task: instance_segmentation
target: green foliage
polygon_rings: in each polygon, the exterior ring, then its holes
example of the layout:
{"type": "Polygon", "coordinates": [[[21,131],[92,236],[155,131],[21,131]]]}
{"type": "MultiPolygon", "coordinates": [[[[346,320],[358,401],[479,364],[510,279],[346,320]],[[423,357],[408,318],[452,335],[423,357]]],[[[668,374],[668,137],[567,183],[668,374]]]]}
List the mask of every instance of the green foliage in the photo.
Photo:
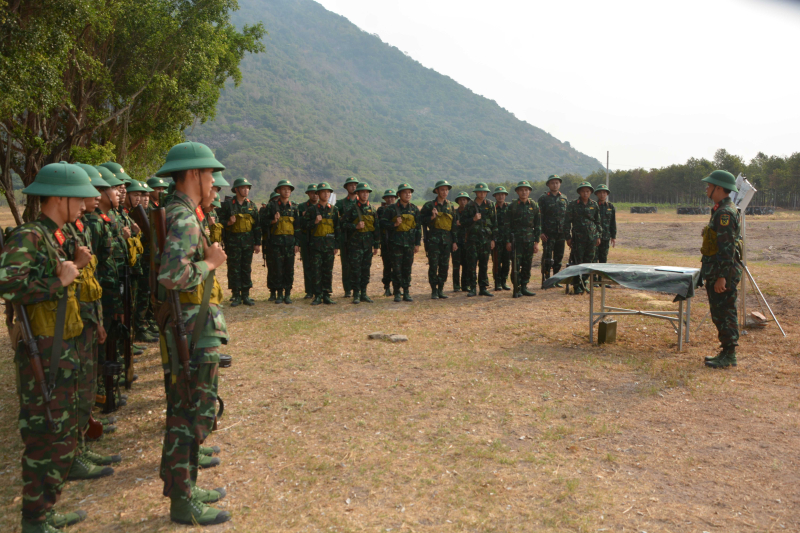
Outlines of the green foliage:
{"type": "Polygon", "coordinates": [[[73,146],[70,152],[70,159],[85,164],[96,166],[106,162],[115,160],[115,151],[116,147],[112,142],[102,146],[92,142],[89,147],[73,146]]]}
{"type": "Polygon", "coordinates": [[[189,137],[211,145],[228,168],[226,177],[246,177],[254,183],[254,194],[262,198],[282,179],[290,179],[297,185],[326,180],[338,189],[347,176],[354,175],[380,190],[407,181],[418,187],[431,187],[438,178],[454,182],[541,180],[549,174],[571,172],[586,174],[601,166],[600,162],[582,154],[538,128],[517,119],[512,113],[428,68],[311,0],[243,0],[233,22],[262,20],[270,30],[269,53],[248,57],[242,63],[243,81],[237,89],[228,84],[219,101],[216,120],[194,128],[189,137]]]}

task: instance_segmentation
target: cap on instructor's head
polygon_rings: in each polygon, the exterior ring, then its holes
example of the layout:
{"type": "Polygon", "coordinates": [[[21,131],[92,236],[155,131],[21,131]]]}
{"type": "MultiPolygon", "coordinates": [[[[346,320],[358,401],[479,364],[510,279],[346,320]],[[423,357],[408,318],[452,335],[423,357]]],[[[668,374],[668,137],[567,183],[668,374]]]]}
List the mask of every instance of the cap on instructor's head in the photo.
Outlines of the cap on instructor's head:
{"type": "Polygon", "coordinates": [[[33,182],[21,192],[26,195],[33,196],[91,198],[100,196],[100,192],[91,184],[90,178],[86,171],[79,166],[62,162],[45,165],[37,174],[33,182]]]}
{"type": "Polygon", "coordinates": [[[186,142],[173,146],[170,150],[163,165],[156,174],[157,177],[166,177],[170,176],[175,172],[194,169],[211,169],[213,172],[225,170],[225,166],[220,163],[214,156],[213,152],[205,144],[194,142],[186,142]]]}
{"type": "Polygon", "coordinates": [[[715,170],[710,174],[701,180],[701,181],[722,187],[733,192],[738,192],[738,189],[736,185],[736,179],[731,172],[720,170],[715,170]]]}

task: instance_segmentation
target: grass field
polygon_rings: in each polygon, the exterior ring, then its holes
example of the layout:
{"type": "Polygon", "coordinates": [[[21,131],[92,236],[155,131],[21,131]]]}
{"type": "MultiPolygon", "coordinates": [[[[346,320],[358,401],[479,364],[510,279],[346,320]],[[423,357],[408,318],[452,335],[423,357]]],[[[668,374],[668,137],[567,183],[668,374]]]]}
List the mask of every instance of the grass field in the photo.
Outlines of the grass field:
{"type": "MultiPolygon", "coordinates": [[[[774,323],[742,336],[738,368],[720,372],[704,368],[701,360],[718,346],[703,290],[695,299],[691,343],[679,354],[673,329],[663,321],[641,317],[620,317],[617,343],[598,347],[588,344],[586,320],[588,297],[566,296],[561,290],[539,291],[534,298],[513,299],[507,291],[490,298],[454,294],[446,301],[429,301],[424,253],[417,255],[412,290],[416,302],[396,304],[380,296],[379,257],[373,266],[372,304],[351,305],[342,295],[337,259],[334,290],[339,305],[312,307],[302,298],[291,306],[266,303],[265,274],[258,256],[254,261],[256,307],[226,308],[233,368],[221,370],[220,394],[226,399],[226,416],[208,443],[222,446],[222,466],[200,473],[202,487],[226,487],[229,496],[219,505],[233,513],[233,521],[208,531],[478,531],[638,531],[657,532],[800,531],[800,414],[797,262],[800,216],[781,213],[749,219],[751,269],[789,336],[783,337],[774,323]],[[374,331],[408,335],[409,341],[397,344],[366,339],[374,331]]],[[[164,423],[162,374],[156,350],[151,347],[136,366],[140,377],[120,415],[119,431],[95,445],[100,450],[124,455],[115,475],[95,482],[68,482],[59,509],[87,509],[90,518],[74,531],[184,531],[192,529],[170,523],[157,472],[164,423]]],[[[700,230],[707,217],[620,214],[619,244],[611,253],[612,262],[685,266],[699,266],[700,230]]],[[[0,531],[18,531],[21,483],[12,354],[5,331],[0,346],[7,364],[0,367],[0,459],[0,531]]],[[[670,296],[613,288],[608,296],[615,305],[648,309],[673,309],[670,296]]],[[[298,261],[294,286],[302,288],[302,272],[298,261]]],[[[749,293],[748,308],[759,308],[749,293]]]]}

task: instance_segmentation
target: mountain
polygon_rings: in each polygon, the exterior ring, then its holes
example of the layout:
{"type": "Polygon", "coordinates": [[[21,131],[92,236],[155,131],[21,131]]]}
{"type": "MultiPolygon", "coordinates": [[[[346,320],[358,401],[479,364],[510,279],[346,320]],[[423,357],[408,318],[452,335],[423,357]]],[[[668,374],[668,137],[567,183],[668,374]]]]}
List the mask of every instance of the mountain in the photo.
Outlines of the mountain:
{"type": "Polygon", "coordinates": [[[237,25],[262,21],[269,34],[265,39],[267,52],[247,57],[241,65],[243,80],[239,87],[227,86],[220,98],[215,120],[195,127],[187,137],[208,144],[228,167],[226,178],[248,177],[254,184],[254,193],[260,198],[281,179],[289,178],[297,185],[326,180],[338,189],[345,178],[354,175],[378,188],[394,187],[404,180],[419,188],[430,188],[438,178],[455,182],[540,180],[553,173],[577,173],[586,175],[602,166],[599,161],[583,154],[540,129],[519,119],[493,101],[478,95],[449,78],[427,68],[407,55],[311,0],[240,0],[240,10],[232,17],[237,25]]]}

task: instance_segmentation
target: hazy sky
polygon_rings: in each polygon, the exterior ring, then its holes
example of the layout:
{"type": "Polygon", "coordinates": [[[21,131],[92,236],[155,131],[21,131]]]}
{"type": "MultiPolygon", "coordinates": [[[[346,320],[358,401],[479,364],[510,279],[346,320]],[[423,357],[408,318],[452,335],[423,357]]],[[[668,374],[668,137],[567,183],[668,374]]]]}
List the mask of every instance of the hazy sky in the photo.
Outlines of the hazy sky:
{"type": "Polygon", "coordinates": [[[800,3],[765,0],[676,0],[657,2],[642,0],[493,0],[318,0],[322,5],[405,52],[424,65],[450,77],[478,94],[494,100],[517,116],[605,163],[607,149],[611,151],[611,168],[656,167],[685,162],[690,156],[711,158],[718,147],[751,159],[759,150],[771,155],[788,155],[800,149],[800,3]]]}

